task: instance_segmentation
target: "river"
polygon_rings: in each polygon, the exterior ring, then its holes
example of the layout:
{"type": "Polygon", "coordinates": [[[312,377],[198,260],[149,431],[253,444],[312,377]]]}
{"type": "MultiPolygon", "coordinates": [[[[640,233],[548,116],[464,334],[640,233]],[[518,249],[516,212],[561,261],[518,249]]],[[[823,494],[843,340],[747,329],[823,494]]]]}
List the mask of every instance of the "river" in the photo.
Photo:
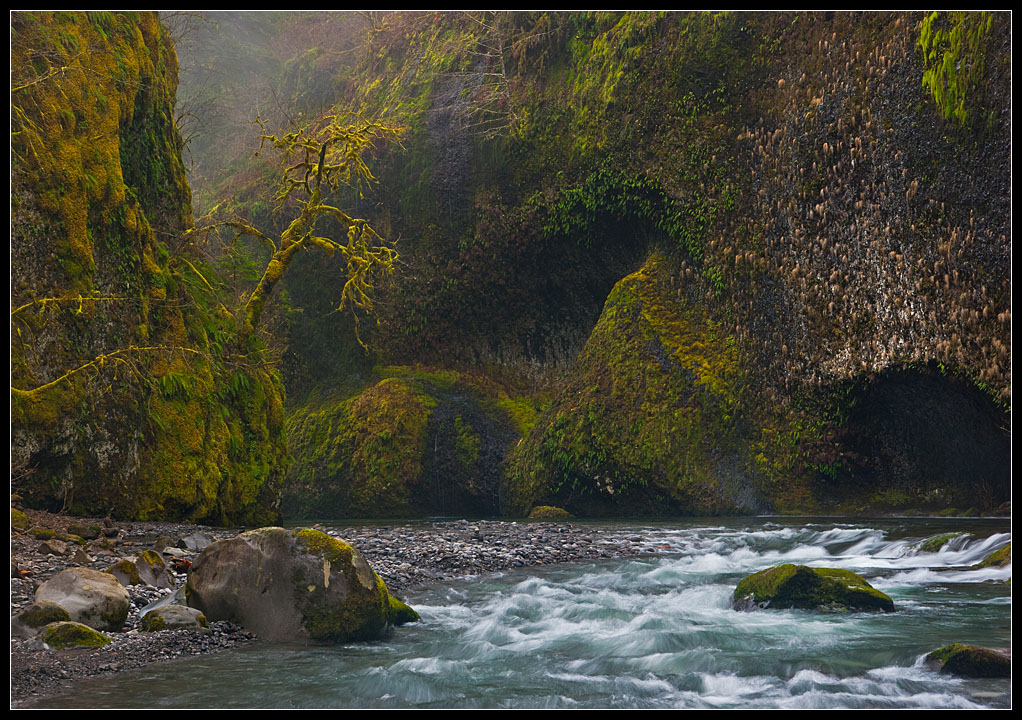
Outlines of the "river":
{"type": "Polygon", "coordinates": [[[615,529],[648,545],[651,556],[517,571],[460,580],[408,592],[406,600],[421,613],[422,623],[395,629],[385,641],[324,647],[258,644],[241,650],[151,666],[136,672],[78,683],[73,692],[41,702],[36,707],[265,708],[1010,708],[1010,680],[968,680],[941,675],[921,664],[926,653],[952,641],[1007,648],[1011,638],[1011,568],[975,570],[964,569],[1010,541],[1010,519],[881,519],[877,520],[742,518],[615,525],[615,529]],[[854,570],[893,598],[898,611],[888,614],[776,611],[736,612],[729,607],[735,583],[749,573],[787,562],[854,570]],[[953,531],[967,532],[932,553],[917,547],[926,538],[953,531]]]}

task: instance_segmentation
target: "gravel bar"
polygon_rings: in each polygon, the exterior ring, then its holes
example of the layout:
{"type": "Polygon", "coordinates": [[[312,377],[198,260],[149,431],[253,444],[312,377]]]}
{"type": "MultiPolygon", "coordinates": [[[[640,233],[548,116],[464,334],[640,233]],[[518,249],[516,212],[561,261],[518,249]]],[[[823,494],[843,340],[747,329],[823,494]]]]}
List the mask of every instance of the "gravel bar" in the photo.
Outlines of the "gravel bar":
{"type": "MultiPolygon", "coordinates": [[[[411,589],[466,577],[527,567],[650,554],[663,550],[635,531],[562,521],[478,521],[456,520],[385,525],[313,525],[357,547],[398,598],[411,589]]],[[[138,610],[173,590],[134,585],[128,589],[133,605],[123,632],[110,634],[114,642],[102,648],[54,651],[37,640],[11,637],[11,707],[68,689],[75,681],[91,676],[111,674],[188,656],[213,653],[259,641],[238,625],[227,622],[211,622],[211,635],[184,630],[149,633],[140,631],[138,610]]],[[[103,525],[103,520],[70,517],[25,509],[30,522],[28,531],[12,530],[11,617],[32,603],[36,586],[58,572],[74,565],[104,570],[119,559],[153,547],[161,538],[174,540],[198,532],[214,540],[234,536],[239,530],[171,523],[105,522],[116,535],[91,544],[81,552],[64,555],[44,554],[41,541],[30,530],[45,527],[64,534],[72,524],[103,525]]],[[[184,583],[184,573],[173,576],[179,586],[184,583]]]]}

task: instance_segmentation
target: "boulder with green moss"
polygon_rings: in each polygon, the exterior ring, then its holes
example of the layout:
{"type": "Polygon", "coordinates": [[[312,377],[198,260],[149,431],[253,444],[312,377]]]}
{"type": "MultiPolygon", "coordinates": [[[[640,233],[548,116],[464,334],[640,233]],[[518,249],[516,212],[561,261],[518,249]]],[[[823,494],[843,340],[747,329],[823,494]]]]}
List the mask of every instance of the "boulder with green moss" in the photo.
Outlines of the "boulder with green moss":
{"type": "Polygon", "coordinates": [[[1006,678],[1011,676],[1011,658],[1010,649],[996,649],[955,643],[936,650],[927,655],[925,662],[932,667],[939,667],[941,673],[976,678],[1006,678]]]}
{"type": "Polygon", "coordinates": [[[398,626],[419,621],[420,617],[418,613],[404,602],[391,595],[389,598],[388,621],[393,625],[398,626]]]}
{"type": "Polygon", "coordinates": [[[571,513],[561,508],[554,506],[535,506],[527,516],[531,519],[569,519],[574,517],[571,513]]]}
{"type": "Polygon", "coordinates": [[[799,609],[841,611],[877,611],[892,612],[896,608],[890,597],[872,587],[860,576],[848,570],[829,568],[814,568],[802,565],[786,564],[758,572],[741,580],[734,593],[732,605],[737,610],[772,609],[799,609]]]}
{"type": "Polygon", "coordinates": [[[53,576],[38,588],[35,596],[36,602],[50,601],[65,609],[72,620],[100,630],[120,630],[126,621],[130,603],[127,591],[112,575],[94,570],[76,567],[67,569],[53,576]]]}
{"type": "Polygon", "coordinates": [[[931,537],[920,543],[917,548],[918,552],[934,553],[939,551],[951,541],[959,537],[968,535],[968,533],[962,532],[950,532],[931,537]]]}
{"type": "Polygon", "coordinates": [[[70,616],[66,610],[53,602],[45,601],[37,601],[11,619],[11,633],[17,637],[33,637],[40,628],[52,623],[70,620],[70,616]]]}
{"type": "Polygon", "coordinates": [[[275,641],[304,641],[313,640],[337,642],[378,638],[396,618],[386,586],[358,551],[347,543],[317,530],[270,527],[251,531],[212,544],[201,553],[191,567],[185,589],[187,604],[202,611],[211,620],[229,620],[237,622],[263,639],[275,641]]]}
{"type": "Polygon", "coordinates": [[[134,561],[127,558],[120,560],[104,571],[111,574],[124,586],[135,585],[141,584],[142,582],[138,569],[134,561]]]}
{"type": "Polygon", "coordinates": [[[68,649],[80,647],[88,647],[93,648],[102,647],[112,642],[110,638],[85,624],[71,621],[51,623],[44,627],[39,634],[39,638],[47,645],[55,649],[68,649]]]}
{"type": "Polygon", "coordinates": [[[155,587],[168,588],[173,587],[174,583],[171,577],[165,561],[160,554],[151,550],[144,550],[135,559],[122,559],[104,571],[113,575],[125,586],[143,584],[155,587]]]}
{"type": "Polygon", "coordinates": [[[971,566],[970,569],[976,570],[992,567],[1004,567],[1011,564],[1011,542],[1007,545],[991,553],[981,561],[971,566]]]}
{"type": "Polygon", "coordinates": [[[24,530],[28,529],[30,522],[25,513],[15,508],[11,508],[11,528],[17,530],[24,530]]]}

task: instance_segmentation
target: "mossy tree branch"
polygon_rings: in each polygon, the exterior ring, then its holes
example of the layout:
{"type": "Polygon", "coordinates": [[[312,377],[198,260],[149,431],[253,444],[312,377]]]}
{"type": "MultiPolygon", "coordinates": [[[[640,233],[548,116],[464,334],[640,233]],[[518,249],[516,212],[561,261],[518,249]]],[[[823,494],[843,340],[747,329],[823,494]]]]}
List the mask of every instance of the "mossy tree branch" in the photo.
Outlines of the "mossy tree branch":
{"type": "MultiPolygon", "coordinates": [[[[346,278],[338,308],[372,312],[371,294],[380,276],[392,273],[399,254],[363,219],[357,218],[326,202],[326,197],[343,185],[358,190],[375,180],[363,156],[382,140],[398,140],[400,130],[350,114],[327,116],[318,125],[279,136],[268,132],[264,123],[260,152],[268,145],[277,149],[282,155],[281,183],[274,197],[281,208],[295,204],[300,211],[276,241],[241,218],[212,223],[194,232],[199,232],[229,228],[236,233],[231,243],[243,235],[254,236],[270,248],[271,255],[257,284],[244,303],[240,332],[243,348],[258,328],[267,302],[298,251],[318,248],[332,255],[339,251],[346,261],[346,278]],[[347,230],[347,242],[341,242],[316,234],[316,228],[322,218],[332,218],[347,230]]],[[[366,346],[357,332],[358,318],[356,314],[356,335],[361,346],[366,346]]]]}

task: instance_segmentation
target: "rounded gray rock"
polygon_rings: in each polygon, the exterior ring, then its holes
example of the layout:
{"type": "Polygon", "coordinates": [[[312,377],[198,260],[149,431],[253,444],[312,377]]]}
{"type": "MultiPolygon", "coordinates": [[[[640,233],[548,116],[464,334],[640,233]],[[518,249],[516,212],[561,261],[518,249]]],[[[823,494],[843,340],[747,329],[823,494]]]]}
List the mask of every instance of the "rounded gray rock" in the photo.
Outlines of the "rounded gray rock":
{"type": "Polygon", "coordinates": [[[81,623],[98,630],[120,630],[126,621],[130,605],[129,595],[126,590],[113,575],[86,568],[69,568],[55,575],[37,589],[35,597],[37,603],[52,602],[66,610],[72,621],[81,623]]]}

